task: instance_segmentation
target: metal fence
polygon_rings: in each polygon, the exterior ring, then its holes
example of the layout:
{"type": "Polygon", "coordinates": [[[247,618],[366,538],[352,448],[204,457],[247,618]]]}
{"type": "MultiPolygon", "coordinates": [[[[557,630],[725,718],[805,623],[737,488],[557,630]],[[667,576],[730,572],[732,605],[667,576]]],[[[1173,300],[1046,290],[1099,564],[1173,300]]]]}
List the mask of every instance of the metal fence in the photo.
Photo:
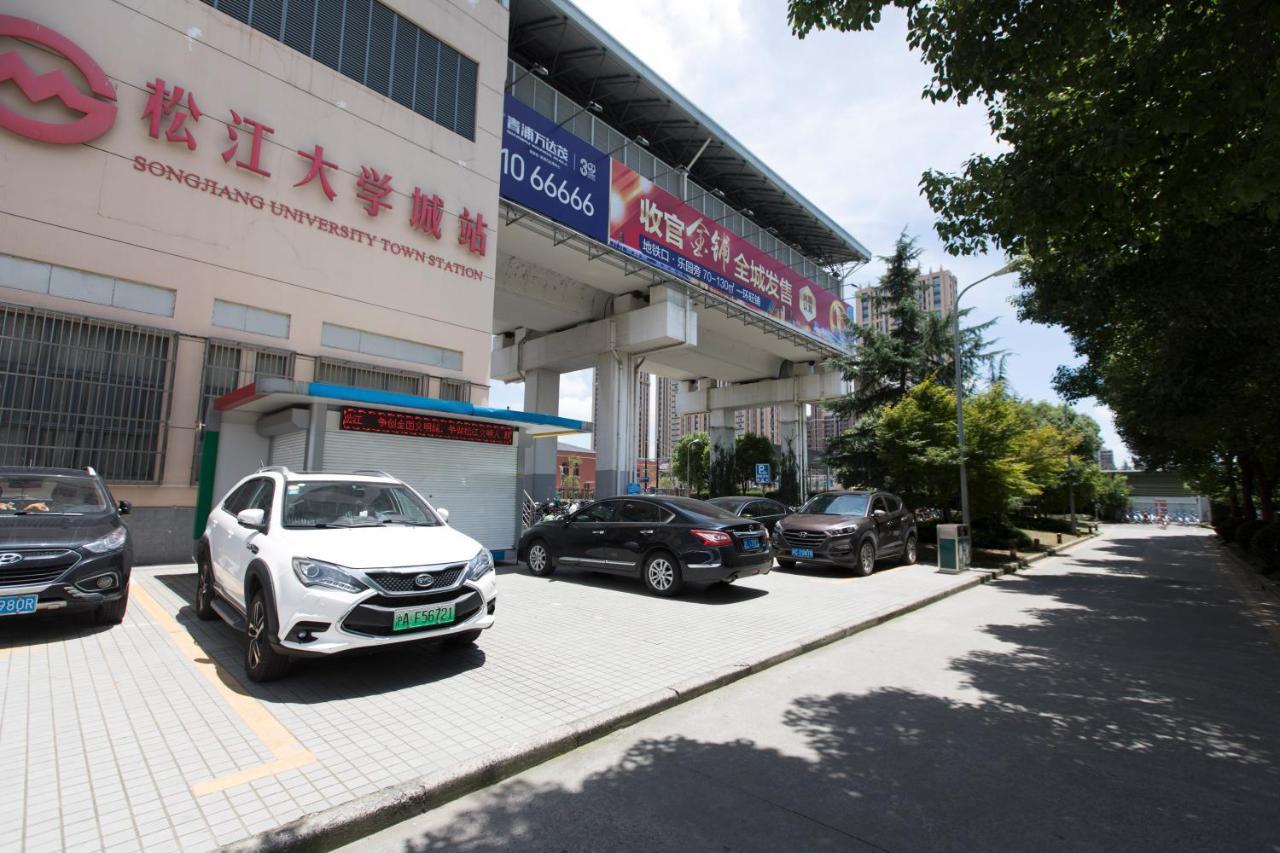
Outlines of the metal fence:
{"type": "Polygon", "coordinates": [[[114,482],[157,482],[161,478],[171,398],[170,391],[176,347],[176,335],[166,331],[0,303],[0,464],[72,467],[92,466],[114,482]]]}
{"type": "Polygon", "coordinates": [[[429,388],[429,377],[425,374],[397,369],[324,358],[318,358],[315,362],[315,381],[375,390],[383,390],[413,395],[425,395],[429,388]]]}

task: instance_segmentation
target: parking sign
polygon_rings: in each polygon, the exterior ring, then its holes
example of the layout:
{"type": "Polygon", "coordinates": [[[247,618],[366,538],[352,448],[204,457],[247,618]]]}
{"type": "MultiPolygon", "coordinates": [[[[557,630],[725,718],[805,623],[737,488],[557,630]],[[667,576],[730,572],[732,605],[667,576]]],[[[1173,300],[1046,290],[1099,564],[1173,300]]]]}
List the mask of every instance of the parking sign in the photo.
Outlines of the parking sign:
{"type": "Polygon", "coordinates": [[[771,465],[766,463],[762,463],[755,466],[755,482],[758,484],[767,484],[772,482],[771,471],[771,465]]]}

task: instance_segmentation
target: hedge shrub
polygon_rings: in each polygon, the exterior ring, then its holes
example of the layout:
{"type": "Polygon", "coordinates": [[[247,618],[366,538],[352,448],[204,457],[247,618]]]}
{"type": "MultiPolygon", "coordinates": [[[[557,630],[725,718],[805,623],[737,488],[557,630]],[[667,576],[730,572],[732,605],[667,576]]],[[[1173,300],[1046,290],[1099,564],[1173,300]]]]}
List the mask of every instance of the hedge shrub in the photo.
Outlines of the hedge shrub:
{"type": "Polygon", "coordinates": [[[1247,550],[1255,533],[1269,523],[1261,520],[1254,519],[1252,520],[1245,520],[1236,527],[1232,535],[1235,542],[1247,550]]]}
{"type": "Polygon", "coordinates": [[[1267,572],[1275,571],[1280,568],[1280,521],[1275,521],[1264,525],[1254,533],[1249,545],[1250,551],[1263,562],[1267,572]]]}

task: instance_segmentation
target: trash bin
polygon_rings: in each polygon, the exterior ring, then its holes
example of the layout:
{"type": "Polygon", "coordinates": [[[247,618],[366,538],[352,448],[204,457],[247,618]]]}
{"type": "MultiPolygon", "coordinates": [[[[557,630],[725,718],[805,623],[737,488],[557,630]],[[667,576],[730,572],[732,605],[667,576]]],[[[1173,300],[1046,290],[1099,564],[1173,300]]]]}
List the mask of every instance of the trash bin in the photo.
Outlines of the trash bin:
{"type": "Polygon", "coordinates": [[[970,537],[968,525],[960,524],[944,524],[937,527],[938,570],[947,573],[958,573],[969,569],[970,557],[970,537]]]}

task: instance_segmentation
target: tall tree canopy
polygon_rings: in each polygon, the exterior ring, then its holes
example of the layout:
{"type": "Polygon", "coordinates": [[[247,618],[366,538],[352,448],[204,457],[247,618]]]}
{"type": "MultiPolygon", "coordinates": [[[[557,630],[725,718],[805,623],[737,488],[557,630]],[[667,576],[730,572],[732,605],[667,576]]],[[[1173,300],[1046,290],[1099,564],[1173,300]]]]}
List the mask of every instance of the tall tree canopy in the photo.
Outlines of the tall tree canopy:
{"type": "Polygon", "coordinates": [[[1240,481],[1246,511],[1255,492],[1268,519],[1280,471],[1280,404],[1272,352],[1280,322],[1280,289],[1267,285],[1280,251],[1280,1],[1252,0],[790,0],[790,22],[800,37],[815,29],[866,30],[875,26],[888,6],[906,10],[909,43],[934,71],[924,95],[934,101],[980,102],[1005,150],[997,156],[974,155],[957,174],[927,171],[920,183],[939,219],[936,228],[953,253],[1002,250],[1020,257],[1023,318],[1064,326],[1084,362],[1059,374],[1058,387],[1069,396],[1095,395],[1111,406],[1127,443],[1150,463],[1196,468],[1220,464],[1224,483],[1240,481]]]}

